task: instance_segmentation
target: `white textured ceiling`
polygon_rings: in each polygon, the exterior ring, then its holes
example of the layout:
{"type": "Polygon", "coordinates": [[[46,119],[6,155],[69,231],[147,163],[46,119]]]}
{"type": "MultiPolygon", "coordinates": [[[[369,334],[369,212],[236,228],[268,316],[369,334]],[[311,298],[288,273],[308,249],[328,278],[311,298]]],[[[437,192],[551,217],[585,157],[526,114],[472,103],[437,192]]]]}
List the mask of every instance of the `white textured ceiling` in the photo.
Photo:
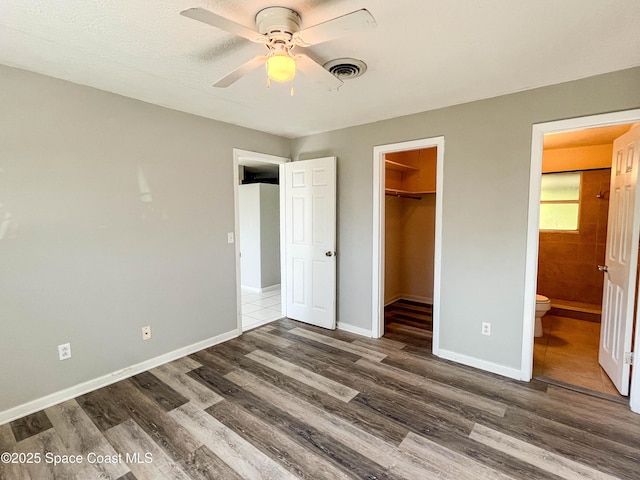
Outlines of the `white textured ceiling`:
{"type": "Polygon", "coordinates": [[[191,0],[1,0],[0,5],[0,63],[29,70],[206,117],[290,137],[326,131],[604,73],[640,65],[640,0],[625,0],[249,0],[245,1],[191,0]],[[301,13],[303,28],[366,7],[376,19],[378,28],[307,48],[305,52],[320,63],[339,57],[354,57],[367,62],[368,70],[363,77],[346,81],[341,90],[331,92],[299,75],[295,79],[295,96],[290,98],[288,85],[265,86],[265,73],[261,68],[226,89],[214,89],[211,83],[252,57],[263,53],[263,47],[179,15],[180,11],[190,7],[203,7],[254,29],[254,16],[261,8],[274,5],[290,7],[301,13]]]}

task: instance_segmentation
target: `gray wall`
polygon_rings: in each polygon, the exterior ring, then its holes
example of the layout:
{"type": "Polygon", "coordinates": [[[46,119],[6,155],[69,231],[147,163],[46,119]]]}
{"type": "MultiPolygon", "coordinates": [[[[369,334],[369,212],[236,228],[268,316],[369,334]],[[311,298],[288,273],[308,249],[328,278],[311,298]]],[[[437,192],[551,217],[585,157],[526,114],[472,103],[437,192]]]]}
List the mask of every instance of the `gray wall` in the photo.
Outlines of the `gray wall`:
{"type": "Polygon", "coordinates": [[[239,235],[241,258],[241,284],[243,287],[260,288],[261,284],[261,271],[260,230],[261,226],[260,221],[260,184],[256,184],[239,185],[238,195],[239,207],[239,235]]]}
{"type": "Polygon", "coordinates": [[[271,184],[261,184],[260,193],[261,198],[260,202],[261,216],[260,220],[261,234],[261,287],[263,288],[280,284],[281,271],[280,256],[280,186],[271,184]]]}
{"type": "MultiPolygon", "coordinates": [[[[294,141],[292,151],[296,160],[333,155],[338,156],[338,287],[338,320],[362,328],[371,329],[372,227],[372,152],[374,146],[441,135],[445,137],[444,163],[441,310],[440,348],[520,370],[522,336],[526,237],[532,124],[567,118],[640,107],[640,67],[581,80],[351,128],[300,138],[294,141]],[[488,337],[480,334],[482,321],[492,322],[492,335],[488,337]]],[[[371,108],[385,108],[373,104],[371,108]]]]}
{"type": "Polygon", "coordinates": [[[241,255],[241,282],[243,287],[260,289],[280,284],[280,232],[279,185],[256,183],[254,184],[239,185],[239,212],[241,255]]]}
{"type": "Polygon", "coordinates": [[[11,222],[0,240],[0,411],[237,328],[234,246],[227,243],[227,232],[234,231],[232,152],[233,147],[284,156],[289,154],[290,140],[189,115],[17,69],[0,66],[0,214],[11,213],[11,222]],[[142,200],[137,169],[141,167],[151,190],[150,202],[142,200]],[[62,362],[58,360],[57,344],[71,342],[73,358],[62,362]],[[152,325],[153,339],[141,342],[141,326],[152,325]]]}
{"type": "Polygon", "coordinates": [[[385,304],[400,298],[429,303],[433,302],[434,253],[435,241],[435,194],[424,194],[420,200],[390,196],[385,196],[385,281],[384,294],[385,304]]]}

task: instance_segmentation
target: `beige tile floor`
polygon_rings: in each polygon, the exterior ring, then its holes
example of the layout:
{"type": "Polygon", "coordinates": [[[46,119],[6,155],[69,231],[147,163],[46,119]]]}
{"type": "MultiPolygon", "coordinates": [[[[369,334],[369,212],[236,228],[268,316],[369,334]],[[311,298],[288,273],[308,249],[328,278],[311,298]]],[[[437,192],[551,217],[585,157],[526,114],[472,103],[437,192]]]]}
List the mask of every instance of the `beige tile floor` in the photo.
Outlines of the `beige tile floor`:
{"type": "Polygon", "coordinates": [[[598,362],[598,353],[600,324],[595,322],[557,316],[547,314],[542,319],[544,335],[535,339],[534,352],[534,377],[546,377],[580,387],[611,395],[619,396],[618,392],[598,362]]]}
{"type": "Polygon", "coordinates": [[[244,289],[242,291],[242,330],[246,331],[257,327],[278,319],[282,318],[281,309],[281,301],[280,288],[275,290],[259,293],[253,293],[244,289]]]}

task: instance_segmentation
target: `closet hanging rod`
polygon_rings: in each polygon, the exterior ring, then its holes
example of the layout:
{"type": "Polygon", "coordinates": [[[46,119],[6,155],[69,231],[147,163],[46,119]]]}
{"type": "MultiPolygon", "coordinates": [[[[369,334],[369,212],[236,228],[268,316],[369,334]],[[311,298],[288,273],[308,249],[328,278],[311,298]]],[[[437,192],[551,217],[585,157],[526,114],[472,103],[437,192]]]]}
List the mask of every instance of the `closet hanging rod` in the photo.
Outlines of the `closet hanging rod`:
{"type": "Polygon", "coordinates": [[[392,191],[388,191],[384,193],[386,194],[384,195],[391,196],[392,196],[400,198],[405,198],[417,200],[421,200],[422,198],[423,197],[415,194],[414,194],[392,191]]]}

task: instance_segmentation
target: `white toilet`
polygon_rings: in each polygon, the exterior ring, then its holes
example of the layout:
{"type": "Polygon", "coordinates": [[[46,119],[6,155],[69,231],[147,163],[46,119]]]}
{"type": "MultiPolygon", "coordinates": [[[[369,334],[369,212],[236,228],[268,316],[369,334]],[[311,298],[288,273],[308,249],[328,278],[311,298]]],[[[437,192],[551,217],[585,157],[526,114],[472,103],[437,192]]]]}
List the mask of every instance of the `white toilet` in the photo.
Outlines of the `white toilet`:
{"type": "Polygon", "coordinates": [[[536,295],[535,323],[535,328],[534,333],[535,337],[539,337],[543,336],[543,331],[541,319],[551,308],[550,301],[546,296],[540,295],[536,295]]]}

